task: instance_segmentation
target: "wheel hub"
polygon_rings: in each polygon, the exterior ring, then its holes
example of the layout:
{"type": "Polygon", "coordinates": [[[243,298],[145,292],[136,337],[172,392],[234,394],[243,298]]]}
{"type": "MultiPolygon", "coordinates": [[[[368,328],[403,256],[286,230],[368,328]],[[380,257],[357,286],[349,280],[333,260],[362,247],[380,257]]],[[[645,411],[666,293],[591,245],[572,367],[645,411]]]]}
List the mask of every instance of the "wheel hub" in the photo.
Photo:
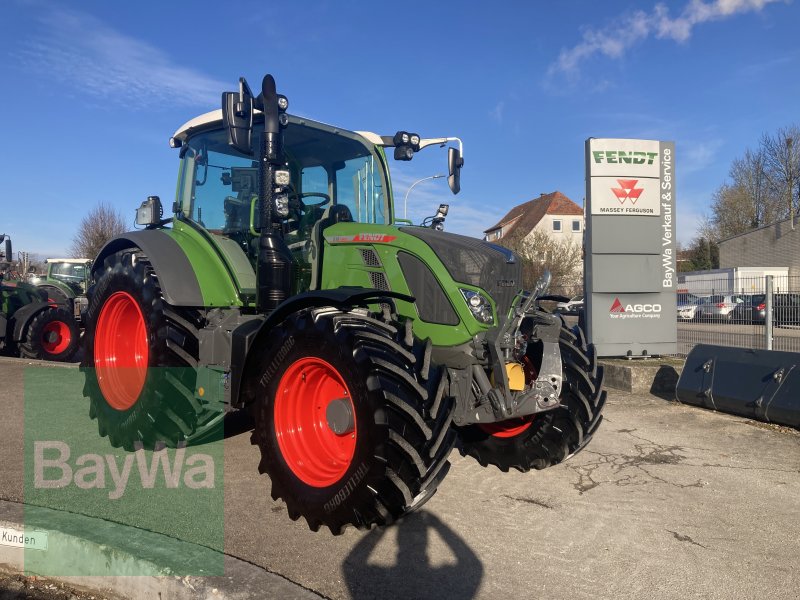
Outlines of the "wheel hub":
{"type": "Polygon", "coordinates": [[[352,408],[352,404],[348,398],[332,399],[328,405],[326,411],[326,417],[328,426],[336,435],[344,435],[355,430],[355,423],[352,408]]]}

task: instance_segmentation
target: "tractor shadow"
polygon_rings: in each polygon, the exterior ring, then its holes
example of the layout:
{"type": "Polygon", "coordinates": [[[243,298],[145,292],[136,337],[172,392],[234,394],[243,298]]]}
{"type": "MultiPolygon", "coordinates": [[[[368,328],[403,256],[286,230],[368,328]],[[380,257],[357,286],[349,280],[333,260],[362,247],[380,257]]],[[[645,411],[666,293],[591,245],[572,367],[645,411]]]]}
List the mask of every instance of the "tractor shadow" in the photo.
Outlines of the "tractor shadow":
{"type": "Polygon", "coordinates": [[[342,572],[352,598],[356,600],[378,598],[414,598],[441,597],[467,599],[475,597],[480,585],[484,570],[481,561],[464,540],[437,517],[425,510],[407,516],[401,523],[391,528],[376,529],[363,536],[342,563],[342,572]],[[395,563],[390,565],[370,563],[370,559],[381,541],[389,531],[396,532],[397,537],[395,563]],[[448,561],[441,565],[441,557],[436,556],[430,542],[431,532],[436,533],[456,562],[448,561]]]}

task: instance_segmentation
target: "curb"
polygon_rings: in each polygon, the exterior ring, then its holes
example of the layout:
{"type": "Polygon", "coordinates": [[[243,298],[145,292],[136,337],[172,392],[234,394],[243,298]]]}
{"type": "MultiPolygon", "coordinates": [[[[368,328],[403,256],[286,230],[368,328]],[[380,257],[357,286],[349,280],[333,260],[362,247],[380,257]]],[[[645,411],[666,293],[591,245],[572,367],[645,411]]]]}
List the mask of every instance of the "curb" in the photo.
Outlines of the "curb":
{"type": "MultiPolygon", "coordinates": [[[[208,549],[161,535],[114,523],[116,538],[113,546],[96,539],[56,529],[47,529],[49,543],[64,550],[55,559],[62,569],[74,568],[70,561],[79,557],[82,566],[90,562],[94,573],[108,572],[115,575],[55,575],[51,573],[37,573],[35,569],[24,570],[25,552],[23,548],[0,545],[0,563],[12,573],[28,575],[42,575],[48,579],[107,595],[114,595],[124,598],[157,598],[161,600],[243,600],[249,598],[276,599],[319,600],[319,595],[281,576],[231,556],[216,553],[222,562],[224,575],[207,577],[170,575],[164,562],[150,559],[154,555],[165,559],[179,547],[182,556],[209,554],[208,549]],[[142,559],[136,550],[135,543],[126,548],[127,540],[144,537],[151,557],[142,559]],[[127,530],[136,535],[124,535],[127,530]],[[134,573],[152,573],[148,575],[138,575],[134,573]]],[[[63,530],[77,527],[82,531],[95,532],[109,523],[99,519],[24,505],[0,500],[0,526],[24,532],[23,513],[26,509],[53,513],[58,522],[70,523],[63,530]]]]}
{"type": "Polygon", "coordinates": [[[602,359],[597,362],[604,368],[604,384],[606,388],[632,393],[643,393],[674,397],[678,380],[683,369],[684,360],[650,358],[645,360],[610,359],[602,359]]]}

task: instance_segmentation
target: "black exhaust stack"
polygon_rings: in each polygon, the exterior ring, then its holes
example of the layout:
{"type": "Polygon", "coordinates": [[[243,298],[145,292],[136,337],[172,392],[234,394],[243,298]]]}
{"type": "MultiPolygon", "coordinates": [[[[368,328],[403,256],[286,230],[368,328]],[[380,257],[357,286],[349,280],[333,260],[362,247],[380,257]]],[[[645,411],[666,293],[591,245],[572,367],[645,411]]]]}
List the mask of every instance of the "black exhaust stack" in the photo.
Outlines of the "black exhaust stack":
{"type": "Polygon", "coordinates": [[[275,199],[277,186],[276,173],[286,165],[283,147],[283,135],[275,79],[270,75],[266,75],[262,81],[261,106],[264,117],[264,134],[261,145],[259,171],[261,210],[261,225],[257,269],[257,305],[260,312],[270,312],[291,295],[292,269],[292,260],[290,251],[283,238],[280,223],[275,221],[275,199]]]}

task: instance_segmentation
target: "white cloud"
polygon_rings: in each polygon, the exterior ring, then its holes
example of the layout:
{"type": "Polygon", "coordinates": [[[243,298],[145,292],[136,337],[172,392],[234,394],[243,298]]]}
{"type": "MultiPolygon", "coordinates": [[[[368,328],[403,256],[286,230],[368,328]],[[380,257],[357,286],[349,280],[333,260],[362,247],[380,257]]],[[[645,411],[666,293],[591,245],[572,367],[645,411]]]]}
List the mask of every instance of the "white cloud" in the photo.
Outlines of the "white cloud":
{"type": "Polygon", "coordinates": [[[683,155],[681,158],[681,174],[687,174],[704,170],[713,164],[717,153],[723,147],[723,141],[720,139],[713,139],[705,141],[680,140],[680,145],[683,155]]]}
{"type": "Polygon", "coordinates": [[[16,56],[22,65],[42,73],[72,87],[75,92],[110,101],[118,105],[133,108],[167,103],[171,105],[218,105],[221,92],[226,85],[193,68],[179,64],[161,50],[146,42],[121,33],[94,17],[80,12],[51,8],[43,12],[41,19],[42,29],[32,35],[31,39],[17,51],[16,56]]]}
{"type": "Polygon", "coordinates": [[[489,111],[490,118],[500,124],[503,122],[503,117],[505,106],[505,101],[499,101],[492,110],[489,111]]]}
{"type": "Polygon", "coordinates": [[[612,59],[619,59],[628,48],[651,36],[658,38],[684,42],[689,39],[695,26],[710,21],[723,19],[738,14],[763,10],[766,5],[783,0],[713,0],[709,2],[702,0],[690,0],[676,17],[671,16],[668,7],[664,4],[656,4],[650,12],[639,10],[619,16],[602,29],[584,29],[582,42],[570,48],[562,49],[557,59],[549,68],[548,75],[553,76],[560,74],[573,77],[577,75],[581,63],[597,55],[612,59]]]}

